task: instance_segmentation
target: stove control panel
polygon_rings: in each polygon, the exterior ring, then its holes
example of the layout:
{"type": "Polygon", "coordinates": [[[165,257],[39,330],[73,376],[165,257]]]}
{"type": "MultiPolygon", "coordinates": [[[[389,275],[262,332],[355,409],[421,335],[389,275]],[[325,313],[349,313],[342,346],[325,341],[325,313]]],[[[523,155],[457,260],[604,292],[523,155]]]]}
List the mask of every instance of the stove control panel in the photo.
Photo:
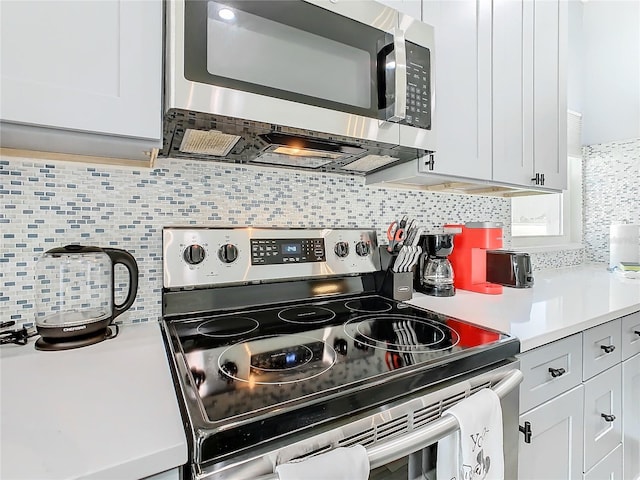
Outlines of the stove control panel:
{"type": "Polygon", "coordinates": [[[380,270],[380,261],[377,245],[377,234],[375,230],[351,229],[309,229],[165,227],[163,231],[163,275],[165,288],[181,288],[284,281],[294,279],[362,274],[380,270]]]}
{"type": "Polygon", "coordinates": [[[251,251],[251,261],[252,265],[267,265],[293,263],[321,262],[326,260],[324,246],[324,240],[321,238],[277,239],[250,239],[251,251]]]}

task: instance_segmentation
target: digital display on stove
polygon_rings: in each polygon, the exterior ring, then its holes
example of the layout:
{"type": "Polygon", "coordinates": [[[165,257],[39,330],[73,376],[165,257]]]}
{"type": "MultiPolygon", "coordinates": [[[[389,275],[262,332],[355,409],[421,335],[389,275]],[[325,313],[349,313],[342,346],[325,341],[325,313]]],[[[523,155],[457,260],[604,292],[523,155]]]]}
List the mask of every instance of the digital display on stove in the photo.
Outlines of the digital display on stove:
{"type": "Polygon", "coordinates": [[[307,238],[303,239],[251,239],[251,261],[252,265],[272,265],[298,263],[321,262],[326,260],[324,242],[324,238],[307,238]]]}
{"type": "Polygon", "coordinates": [[[301,252],[301,245],[299,244],[284,244],[281,246],[282,250],[282,254],[285,255],[291,254],[295,255],[299,255],[301,252]]]}

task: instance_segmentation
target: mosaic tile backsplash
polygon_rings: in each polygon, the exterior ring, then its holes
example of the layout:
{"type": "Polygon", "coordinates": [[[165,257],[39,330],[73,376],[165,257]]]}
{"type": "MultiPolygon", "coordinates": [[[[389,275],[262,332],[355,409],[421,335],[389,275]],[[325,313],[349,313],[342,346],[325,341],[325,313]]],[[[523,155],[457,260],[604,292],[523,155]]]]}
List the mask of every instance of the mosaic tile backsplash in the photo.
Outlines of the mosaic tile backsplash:
{"type": "MultiPolygon", "coordinates": [[[[36,262],[44,252],[52,248],[73,243],[125,249],[134,255],[141,271],[137,298],[131,309],[119,317],[118,321],[133,323],[157,320],[161,314],[162,266],[161,227],[172,225],[257,226],[282,227],[377,227],[380,243],[386,243],[383,227],[399,215],[406,214],[416,218],[429,229],[436,230],[446,222],[496,221],[504,223],[504,246],[510,247],[510,201],[500,198],[381,188],[365,186],[363,178],[206,162],[160,159],[155,169],[142,169],[51,161],[34,158],[0,157],[0,230],[0,318],[25,323],[33,323],[36,312],[34,279],[36,262]]],[[[583,263],[583,250],[566,250],[531,254],[533,270],[559,268],[583,263]]],[[[127,292],[126,271],[118,265],[116,272],[116,299],[119,303],[127,292]]],[[[587,169],[586,185],[599,174],[587,169]]],[[[637,172],[639,142],[635,142],[635,167],[637,172]]],[[[585,199],[587,209],[596,200],[585,199]]],[[[586,195],[593,195],[592,190],[586,187],[586,195]]],[[[585,228],[593,236],[594,229],[585,228]]],[[[597,220],[586,225],[599,224],[597,220]]]]}
{"type": "MultiPolygon", "coordinates": [[[[161,315],[162,265],[162,226],[174,225],[259,226],[282,227],[374,227],[378,229],[379,243],[386,243],[383,228],[402,213],[414,217],[429,229],[436,229],[449,222],[496,221],[504,223],[505,244],[510,238],[510,202],[500,198],[365,187],[363,178],[326,174],[317,174],[288,170],[169,159],[160,159],[155,169],[142,169],[3,157],[0,161],[1,230],[0,267],[0,317],[23,323],[33,322],[36,313],[34,280],[36,261],[48,249],[73,243],[125,249],[136,258],[140,271],[138,295],[131,309],[117,318],[124,323],[154,321],[161,315]]],[[[117,272],[118,291],[121,296],[126,289],[121,272],[117,272]]]]}
{"type": "Polygon", "coordinates": [[[640,138],[622,142],[614,142],[584,147],[583,152],[584,163],[583,192],[585,261],[609,263],[609,225],[617,223],[640,223],[640,138]]]}

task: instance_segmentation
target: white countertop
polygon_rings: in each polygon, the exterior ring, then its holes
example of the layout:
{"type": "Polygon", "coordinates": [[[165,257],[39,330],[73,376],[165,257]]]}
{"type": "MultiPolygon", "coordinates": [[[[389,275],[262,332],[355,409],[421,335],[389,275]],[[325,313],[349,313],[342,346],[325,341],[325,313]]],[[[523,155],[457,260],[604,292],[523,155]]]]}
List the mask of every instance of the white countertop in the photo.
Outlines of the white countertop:
{"type": "Polygon", "coordinates": [[[107,479],[137,479],[165,471],[187,462],[187,444],[166,355],[159,323],[123,326],[116,338],[78,349],[55,352],[41,352],[34,349],[34,338],[25,346],[4,345],[0,350],[0,408],[1,414],[0,479],[67,479],[84,478],[107,479]]]}
{"type": "Polygon", "coordinates": [[[534,272],[535,286],[529,289],[504,288],[502,295],[489,295],[457,290],[453,297],[434,297],[416,293],[408,303],[517,336],[521,342],[521,351],[526,351],[614,319],[640,310],[640,279],[628,279],[607,271],[605,264],[592,264],[575,267],[534,272]]]}

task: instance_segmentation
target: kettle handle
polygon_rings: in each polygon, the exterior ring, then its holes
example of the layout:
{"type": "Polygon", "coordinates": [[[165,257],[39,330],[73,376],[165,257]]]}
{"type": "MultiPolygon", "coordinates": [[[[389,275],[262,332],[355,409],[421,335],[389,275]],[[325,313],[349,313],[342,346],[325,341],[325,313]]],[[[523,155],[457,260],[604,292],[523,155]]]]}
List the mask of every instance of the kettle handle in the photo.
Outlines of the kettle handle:
{"type": "Polygon", "coordinates": [[[130,253],[124,250],[111,248],[103,248],[104,252],[109,256],[112,262],[112,279],[115,283],[115,265],[120,264],[124,265],[128,271],[129,275],[129,289],[125,301],[121,304],[117,304],[113,300],[113,313],[112,320],[130,308],[136,298],[138,287],[138,280],[139,272],[136,260],[130,253]]]}

